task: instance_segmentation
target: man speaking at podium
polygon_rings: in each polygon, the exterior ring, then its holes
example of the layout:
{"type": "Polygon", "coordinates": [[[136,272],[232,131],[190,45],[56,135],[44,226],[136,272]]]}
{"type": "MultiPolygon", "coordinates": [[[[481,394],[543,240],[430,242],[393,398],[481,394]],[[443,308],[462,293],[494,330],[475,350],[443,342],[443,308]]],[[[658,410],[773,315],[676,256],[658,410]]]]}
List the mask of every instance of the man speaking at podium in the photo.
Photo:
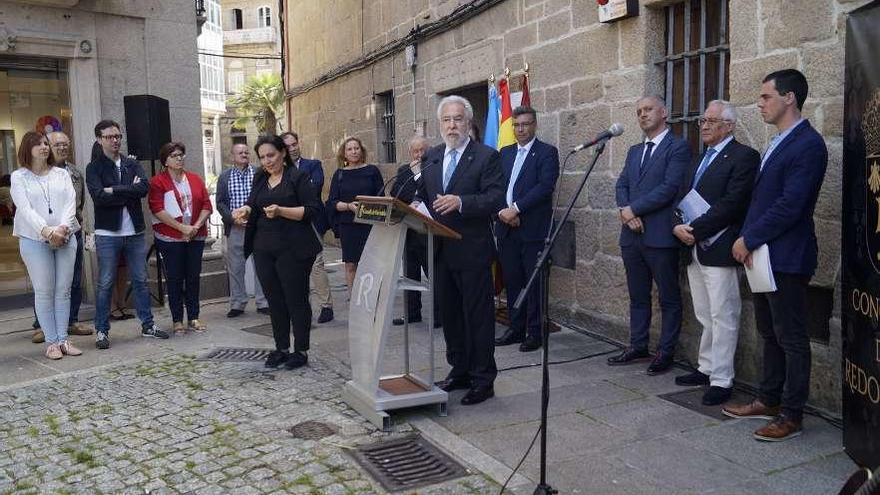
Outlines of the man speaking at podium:
{"type": "Polygon", "coordinates": [[[440,293],[440,303],[448,361],[452,368],[446,379],[437,384],[447,392],[458,389],[469,389],[460,402],[464,405],[479,404],[494,395],[493,383],[498,371],[494,359],[494,314],[491,263],[492,243],[489,227],[490,217],[502,207],[505,193],[500,158],[498,151],[468,138],[474,111],[471,104],[461,96],[447,96],[440,101],[437,112],[440,130],[444,143],[429,150],[425,157],[415,199],[424,203],[434,219],[459,233],[461,240],[438,238],[435,269],[440,293]]]}

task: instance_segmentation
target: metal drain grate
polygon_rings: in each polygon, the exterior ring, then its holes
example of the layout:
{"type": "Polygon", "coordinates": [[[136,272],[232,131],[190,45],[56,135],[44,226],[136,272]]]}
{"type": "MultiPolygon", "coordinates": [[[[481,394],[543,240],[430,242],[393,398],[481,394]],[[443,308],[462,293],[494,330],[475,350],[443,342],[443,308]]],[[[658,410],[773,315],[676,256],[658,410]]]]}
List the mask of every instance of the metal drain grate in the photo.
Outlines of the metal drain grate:
{"type": "Polygon", "coordinates": [[[237,348],[216,348],[199,358],[199,360],[232,361],[264,361],[272,350],[270,349],[237,348]]]}
{"type": "Polygon", "coordinates": [[[406,438],[384,441],[360,447],[351,453],[359,464],[379,482],[385,490],[392,492],[417,488],[465,476],[468,474],[466,469],[420,436],[411,436],[406,438]]]}
{"type": "Polygon", "coordinates": [[[306,421],[295,425],[288,430],[294,437],[309,440],[316,440],[333,435],[339,430],[335,426],[316,421],[306,421]]]}

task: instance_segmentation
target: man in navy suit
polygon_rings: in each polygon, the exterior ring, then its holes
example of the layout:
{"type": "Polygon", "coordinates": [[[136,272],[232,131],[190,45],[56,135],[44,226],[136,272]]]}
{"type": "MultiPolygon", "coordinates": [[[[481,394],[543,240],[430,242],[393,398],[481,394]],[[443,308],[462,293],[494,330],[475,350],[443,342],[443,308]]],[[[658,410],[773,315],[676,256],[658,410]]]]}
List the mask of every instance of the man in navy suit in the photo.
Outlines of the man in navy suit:
{"type": "Polygon", "coordinates": [[[676,225],[673,230],[676,237],[687,247],[681,252],[686,261],[688,277],[695,315],[702,327],[697,370],[690,374],[676,377],[675,383],[682,386],[709,385],[701,400],[704,405],[720,405],[731,397],[734,374],[734,358],[737,345],[741,303],[737,263],[731,253],[731,247],[738,236],[745,216],[760,158],[758,151],[736,141],[733,135],[737,119],[736,109],[727,101],[716,100],[709,103],[699,122],[701,137],[706,149],[700,161],[694,162],[685,177],[676,203],[698,194],[709,206],[708,210],[694,218],[682,218],[687,222],[676,225]]]}
{"type": "Polygon", "coordinates": [[[495,229],[511,321],[510,327],[494,344],[501,346],[521,343],[519,350],[524,353],[541,348],[542,338],[543,316],[541,312],[541,301],[544,295],[539,292],[537,283],[532,285],[524,305],[518,311],[512,308],[536,263],[552,221],[552,197],[559,174],[558,148],[536,139],[537,120],[535,110],[529,107],[518,107],[513,111],[514,131],[517,143],[500,149],[502,167],[506,184],[506,198],[505,207],[499,211],[495,229]]]}
{"type": "Polygon", "coordinates": [[[746,405],[730,405],[723,408],[725,414],[732,417],[770,419],[769,423],[753,433],[756,440],[781,441],[801,434],[803,410],[809,394],[811,363],[810,342],[806,327],[806,293],[809,281],[817,266],[817,241],[813,219],[813,214],[827,165],[827,150],[823,138],[800,113],[808,93],[808,84],[803,74],[793,68],[770,73],[764,79],[758,104],[764,122],[776,126],[778,133],[772,137],[762,159],[741,235],[734,243],[732,253],[736,260],[750,267],[752,252],[765,244],[769,247],[770,262],[777,288],[775,292],[753,294],[756,328],[763,339],[763,375],[757,399],[746,405]]]}
{"type": "MultiPolygon", "coordinates": [[[[316,323],[325,323],[333,320],[334,316],[331,293],[322,249],[317,256],[310,275],[310,288],[321,306],[321,310],[316,323]]],[[[320,198],[322,193],[324,181],[324,175],[321,161],[303,158],[297,133],[293,132],[285,132],[280,136],[285,144],[289,155],[297,168],[309,174],[312,184],[315,188],[316,195],[320,198]]],[[[323,210],[323,203],[321,203],[321,210],[314,216],[313,226],[321,239],[329,228],[329,224],[323,210]]]]}
{"type": "Polygon", "coordinates": [[[426,205],[432,217],[461,235],[461,239],[437,238],[435,270],[441,293],[441,311],[448,363],[452,368],[447,378],[437,384],[442,390],[469,389],[460,402],[464,405],[480,403],[495,395],[493,386],[497,371],[494,355],[494,337],[495,323],[491,261],[493,249],[489,225],[491,216],[499,210],[504,200],[504,181],[498,151],[470,139],[469,134],[474,110],[466,99],[454,95],[443,98],[438,105],[437,115],[444,144],[431,148],[425,155],[421,178],[418,182],[416,199],[426,205]]]}
{"type": "Polygon", "coordinates": [[[649,375],[665,372],[671,367],[681,325],[682,305],[678,280],[679,274],[679,242],[673,234],[674,201],[684,178],[684,173],[690,161],[690,151],[686,142],[671,133],[666,123],[668,113],[664,101],[657,96],[646,96],[637,101],[638,123],[645,136],[643,142],[630,148],[622,171],[616,185],[616,199],[622,224],[620,242],[630,300],[630,346],[618,355],[608,359],[608,365],[624,365],[648,359],[649,330],[651,321],[651,301],[652,281],[657,283],[662,314],[661,336],[655,357],[647,369],[649,375]]]}

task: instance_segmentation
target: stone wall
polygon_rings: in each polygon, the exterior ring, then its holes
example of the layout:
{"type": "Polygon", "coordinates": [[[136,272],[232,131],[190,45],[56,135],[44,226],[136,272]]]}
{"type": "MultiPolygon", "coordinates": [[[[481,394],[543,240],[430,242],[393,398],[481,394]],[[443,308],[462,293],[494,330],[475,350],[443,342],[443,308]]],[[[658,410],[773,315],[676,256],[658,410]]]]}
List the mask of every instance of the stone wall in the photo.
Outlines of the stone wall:
{"type": "MultiPolygon", "coordinates": [[[[624,135],[612,141],[597,166],[572,216],[576,229],[577,269],[552,268],[551,294],[554,318],[581,325],[621,341],[627,341],[628,303],[623,266],[617,241],[619,230],[613,188],[628,148],[642,138],[635,120],[635,101],[643,94],[663,94],[664,82],[655,62],[665,51],[665,7],[671,1],[643,0],[639,16],[608,25],[598,23],[596,4],[593,0],[508,0],[455,28],[419,44],[417,69],[407,69],[402,52],[292,98],[289,103],[290,126],[301,133],[305,154],[323,158],[328,176],[336,165],[329,158],[344,135],[359,135],[374,153],[377,139],[375,94],[392,89],[395,95],[399,158],[404,156],[403,142],[423,122],[429,138],[439,141],[434,113],[438,93],[484,83],[490,73],[500,74],[506,66],[516,71],[529,63],[532,105],[539,111],[539,138],[567,150],[617,121],[627,126],[624,135]]],[[[835,305],[830,344],[814,343],[812,404],[829,410],[840,411],[839,239],[843,61],[846,13],[868,1],[820,0],[730,0],[730,95],[742,114],[736,137],[762,151],[775,131],[763,123],[755,105],[762,77],[771,71],[792,66],[805,72],[812,86],[804,114],[826,137],[830,154],[828,172],[815,216],[820,247],[820,266],[812,284],[835,289],[835,305]]],[[[406,35],[417,23],[432,22],[451,12],[462,2],[434,0],[368,0],[361,11],[361,1],[334,0],[331,7],[317,11],[306,2],[290,2],[287,21],[290,44],[288,88],[296,87],[383,44],[406,35]]],[[[745,300],[737,359],[738,379],[755,385],[759,381],[761,358],[747,286],[743,284],[745,300]]],[[[686,308],[679,357],[695,362],[700,331],[685,293],[686,308]]],[[[565,201],[583,177],[589,154],[583,153],[570,160],[557,186],[565,201]]]]}

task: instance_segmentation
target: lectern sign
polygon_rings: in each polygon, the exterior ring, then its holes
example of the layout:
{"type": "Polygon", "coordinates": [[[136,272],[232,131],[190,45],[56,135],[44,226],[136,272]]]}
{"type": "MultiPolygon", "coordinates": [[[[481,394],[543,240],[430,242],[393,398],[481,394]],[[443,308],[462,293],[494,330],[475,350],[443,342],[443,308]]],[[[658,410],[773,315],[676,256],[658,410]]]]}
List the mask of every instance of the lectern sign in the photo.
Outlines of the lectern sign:
{"type": "Polygon", "coordinates": [[[843,271],[842,284],[842,342],[844,445],[846,451],[858,464],[874,468],[880,465],[880,66],[877,55],[880,50],[880,0],[851,12],[847,20],[843,165],[842,250],[843,271]]]}

